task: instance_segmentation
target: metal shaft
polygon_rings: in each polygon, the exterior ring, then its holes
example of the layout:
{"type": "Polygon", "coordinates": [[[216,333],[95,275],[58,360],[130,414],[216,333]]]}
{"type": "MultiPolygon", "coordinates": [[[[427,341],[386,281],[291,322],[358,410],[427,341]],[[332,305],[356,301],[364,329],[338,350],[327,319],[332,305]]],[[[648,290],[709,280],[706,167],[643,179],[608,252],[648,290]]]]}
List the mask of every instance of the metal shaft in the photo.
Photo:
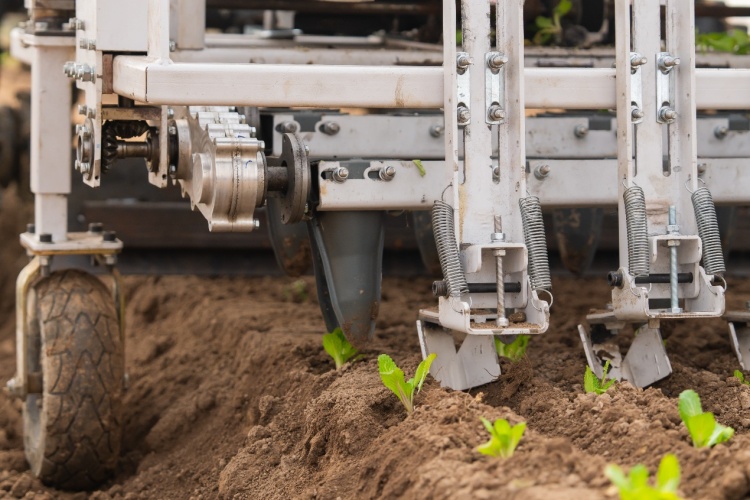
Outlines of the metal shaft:
{"type": "MultiPolygon", "coordinates": [[[[673,313],[681,312],[679,305],[678,286],[679,280],[678,273],[677,250],[677,240],[669,240],[670,250],[670,289],[671,309],[673,313]]],[[[670,206],[669,211],[669,232],[672,234],[676,234],[676,210],[675,206],[670,206]]]]}
{"type": "MultiPolygon", "coordinates": [[[[504,283],[503,258],[506,252],[502,249],[496,249],[493,253],[496,259],[496,283],[497,289],[496,293],[497,301],[497,314],[496,325],[499,327],[506,327],[510,324],[505,316],[505,298],[504,283]]],[[[495,216],[494,220],[495,234],[502,234],[502,222],[500,216],[495,216]]]]}

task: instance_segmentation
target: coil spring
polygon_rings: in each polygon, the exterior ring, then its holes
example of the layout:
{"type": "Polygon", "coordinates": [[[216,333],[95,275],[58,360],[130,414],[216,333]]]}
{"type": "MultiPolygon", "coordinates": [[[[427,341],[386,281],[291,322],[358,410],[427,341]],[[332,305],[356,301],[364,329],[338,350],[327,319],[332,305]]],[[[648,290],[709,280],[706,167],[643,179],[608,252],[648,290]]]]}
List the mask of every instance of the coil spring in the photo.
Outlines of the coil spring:
{"type": "Polygon", "coordinates": [[[707,274],[721,276],[726,270],[715,208],[711,193],[706,187],[701,187],[694,192],[691,197],[697,223],[698,232],[702,242],[703,252],[703,262],[704,268],[707,274]]]}
{"type": "Polygon", "coordinates": [[[628,244],[628,266],[630,274],[637,276],[649,274],[650,264],[650,256],[648,244],[648,230],[645,197],[644,193],[641,187],[637,186],[632,186],[625,189],[623,197],[626,217],[626,225],[628,244]]]}
{"type": "Polygon", "coordinates": [[[435,201],[432,211],[432,224],[440,263],[444,278],[447,283],[447,296],[459,298],[462,293],[468,293],[468,285],[461,264],[455,232],[453,209],[450,205],[442,201],[435,201]]]}
{"type": "Polygon", "coordinates": [[[519,199],[525,243],[527,248],[529,259],[528,272],[530,277],[533,290],[550,290],[552,286],[546,242],[546,235],[543,222],[541,204],[539,198],[534,195],[519,199]]]}

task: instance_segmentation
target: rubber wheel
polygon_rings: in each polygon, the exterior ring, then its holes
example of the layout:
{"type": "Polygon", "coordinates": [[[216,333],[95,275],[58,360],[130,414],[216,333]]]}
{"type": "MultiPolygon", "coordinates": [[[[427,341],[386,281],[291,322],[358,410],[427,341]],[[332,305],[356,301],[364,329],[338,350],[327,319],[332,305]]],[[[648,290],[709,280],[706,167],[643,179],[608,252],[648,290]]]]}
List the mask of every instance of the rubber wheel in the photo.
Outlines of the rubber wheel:
{"type": "Polygon", "coordinates": [[[101,484],[115,468],[119,456],[122,432],[122,406],[124,363],[124,351],[117,313],[111,293],[99,279],[81,271],[67,270],[54,273],[38,282],[30,291],[27,304],[29,332],[27,362],[30,376],[41,374],[41,394],[28,394],[23,408],[25,453],[33,473],[48,485],[67,490],[87,490],[101,484]]]}

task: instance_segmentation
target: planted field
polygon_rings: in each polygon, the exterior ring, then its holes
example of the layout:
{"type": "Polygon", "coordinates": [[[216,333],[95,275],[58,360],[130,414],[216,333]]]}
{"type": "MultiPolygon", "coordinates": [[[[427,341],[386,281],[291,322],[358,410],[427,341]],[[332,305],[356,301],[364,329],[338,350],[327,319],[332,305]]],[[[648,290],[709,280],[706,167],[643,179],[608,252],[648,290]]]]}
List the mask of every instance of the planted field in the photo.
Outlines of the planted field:
{"type": "MultiPolygon", "coordinates": [[[[575,499],[618,498],[618,493],[604,473],[608,464],[617,464],[626,471],[640,462],[654,475],[662,457],[670,452],[678,458],[682,474],[678,489],[683,498],[744,498],[750,491],[750,388],[732,375],[738,366],[722,321],[672,325],[664,330],[674,374],[646,391],[617,383],[601,395],[584,392],[585,360],[575,327],[589,309],[606,301],[609,291],[604,279],[581,280],[559,276],[554,281],[555,301],[549,333],[531,339],[525,356],[514,362],[504,359],[501,380],[465,393],[442,389],[429,375],[410,412],[380,379],[377,356],[385,352],[411,378],[421,360],[414,323],[418,308],[433,305],[429,279],[386,278],[374,345],[338,371],[322,345],[323,326],[312,279],[253,278],[127,277],[127,390],[122,454],[115,477],[90,498],[472,498],[575,499]],[[678,411],[678,395],[687,388],[698,392],[705,412],[713,412],[717,421],[736,430],[730,440],[710,448],[695,448],[678,411]],[[526,422],[526,430],[511,458],[485,456],[475,449],[491,439],[481,420],[507,419],[511,426],[526,422]]],[[[0,393],[0,498],[84,498],[45,488],[32,477],[24,461],[20,405],[0,393]]],[[[2,205],[2,304],[0,308],[0,382],[4,383],[14,372],[13,278],[24,261],[13,234],[26,217],[7,195],[2,205]]],[[[730,279],[729,308],[738,308],[750,294],[750,281],[730,279]]]]}

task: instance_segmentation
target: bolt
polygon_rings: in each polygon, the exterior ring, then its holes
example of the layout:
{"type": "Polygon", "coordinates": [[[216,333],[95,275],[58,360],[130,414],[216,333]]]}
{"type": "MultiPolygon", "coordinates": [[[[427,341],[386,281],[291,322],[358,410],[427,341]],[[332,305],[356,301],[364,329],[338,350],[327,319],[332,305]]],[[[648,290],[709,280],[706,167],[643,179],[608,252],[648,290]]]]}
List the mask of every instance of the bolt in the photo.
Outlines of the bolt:
{"type": "Polygon", "coordinates": [[[90,50],[95,50],[96,48],[96,44],[95,40],[91,39],[86,39],[82,38],[79,42],[79,46],[81,49],[90,50]]]}
{"type": "Polygon", "coordinates": [[[167,115],[168,119],[173,119],[175,115],[174,109],[172,108],[167,108],[167,115]]]}
{"type": "Polygon", "coordinates": [[[396,171],[395,166],[389,165],[384,167],[379,170],[379,176],[381,180],[386,181],[390,181],[395,177],[396,171]]]}
{"type": "Polygon", "coordinates": [[[279,123],[276,128],[278,132],[283,133],[296,133],[298,129],[297,123],[290,121],[286,121],[279,123]]]}
{"type": "Polygon", "coordinates": [[[503,54],[493,54],[488,56],[487,63],[489,67],[493,70],[499,70],[508,62],[508,58],[503,54]]]}
{"type": "Polygon", "coordinates": [[[171,176],[175,176],[177,171],[177,169],[176,165],[172,164],[170,165],[169,166],[169,173],[171,176]]]}
{"type": "Polygon", "coordinates": [[[177,127],[173,125],[172,125],[168,127],[168,134],[173,136],[177,135],[177,127]]]}
{"type": "Polygon", "coordinates": [[[661,72],[665,74],[669,73],[672,69],[680,64],[680,59],[672,56],[661,56],[658,61],[658,66],[661,72]]]}
{"type": "Polygon", "coordinates": [[[76,73],[76,63],[71,61],[69,61],[65,63],[63,68],[64,74],[70,78],[74,77],[76,73]]]}
{"type": "Polygon", "coordinates": [[[637,53],[632,53],[630,59],[631,67],[635,70],[640,66],[645,65],[647,62],[647,58],[637,53]]]}
{"type": "Polygon", "coordinates": [[[706,163],[702,163],[698,165],[697,168],[698,175],[703,175],[706,173],[707,169],[707,165],[706,163]]]}
{"type": "Polygon", "coordinates": [[[468,124],[471,118],[470,110],[464,105],[460,105],[457,110],[458,125],[463,125],[468,124]]]}
{"type": "Polygon", "coordinates": [[[48,30],[49,26],[49,23],[45,22],[36,22],[35,21],[34,26],[35,31],[44,31],[48,30]]]}
{"type": "Polygon", "coordinates": [[[587,126],[583,125],[577,125],[574,129],[574,133],[575,137],[580,138],[578,139],[583,138],[587,136],[589,132],[589,128],[587,126]]]}
{"type": "Polygon", "coordinates": [[[349,172],[347,168],[342,166],[340,166],[333,170],[332,178],[333,176],[334,181],[341,183],[345,182],[348,178],[349,172]]]}
{"type": "Polygon", "coordinates": [[[30,234],[34,234],[35,232],[35,224],[31,223],[28,223],[26,227],[26,232],[30,234]]]}
{"type": "Polygon", "coordinates": [[[309,155],[310,151],[310,149],[308,145],[305,145],[304,147],[305,153],[309,155]]]}
{"type": "Polygon", "coordinates": [[[91,170],[91,166],[89,162],[81,162],[80,165],[80,170],[82,174],[88,174],[91,170]]]}
{"type": "Polygon", "coordinates": [[[492,169],[492,173],[494,178],[499,178],[500,174],[500,171],[499,166],[494,166],[492,169]]]}
{"type": "Polygon", "coordinates": [[[499,121],[504,120],[506,116],[505,112],[499,105],[494,105],[489,108],[488,112],[488,116],[491,121],[499,121]]]}
{"type": "Polygon", "coordinates": [[[643,111],[639,108],[635,106],[631,108],[631,116],[632,120],[637,121],[643,119],[645,115],[643,111]]]}
{"type": "Polygon", "coordinates": [[[468,54],[462,53],[457,56],[456,66],[458,71],[461,75],[467,70],[472,63],[472,61],[468,54]]]}
{"type": "Polygon", "coordinates": [[[83,20],[76,18],[70,18],[68,23],[71,28],[77,30],[83,30],[85,25],[83,20]]]}
{"type": "Polygon", "coordinates": [[[664,106],[659,109],[658,114],[660,121],[668,123],[672,123],[676,119],[677,115],[675,110],[668,106],[664,106]]]}
{"type": "Polygon", "coordinates": [[[103,231],[103,224],[101,223],[90,223],[88,226],[88,231],[91,233],[102,233],[103,231]]]}
{"type": "Polygon", "coordinates": [[[81,115],[85,116],[86,115],[88,111],[88,107],[85,105],[78,105],[78,114],[81,115]]]}
{"type": "Polygon", "coordinates": [[[242,124],[246,124],[246,115],[242,114],[240,114],[238,115],[239,123],[242,124]]]}
{"type": "Polygon", "coordinates": [[[82,64],[76,66],[75,78],[79,80],[85,82],[95,82],[95,69],[86,64],[82,64]]]}
{"type": "Polygon", "coordinates": [[[90,130],[87,126],[83,125],[78,128],[80,126],[77,126],[77,131],[80,136],[84,139],[89,139],[91,136],[91,132],[90,130]]]}
{"type": "Polygon", "coordinates": [[[338,123],[334,122],[325,122],[320,126],[320,131],[327,135],[335,135],[339,133],[340,127],[338,123]]]}
{"type": "Polygon", "coordinates": [[[714,134],[717,139],[724,139],[728,135],[729,129],[727,126],[717,126],[714,130],[714,134]]]}
{"type": "Polygon", "coordinates": [[[444,133],[444,127],[441,125],[432,125],[429,130],[430,135],[433,137],[437,138],[441,137],[444,133]]]}
{"type": "Polygon", "coordinates": [[[169,51],[171,52],[175,52],[177,48],[176,42],[174,40],[170,40],[169,43],[169,51]]]}
{"type": "Polygon", "coordinates": [[[42,243],[52,243],[52,235],[49,233],[43,233],[39,235],[39,242],[42,243]]]}
{"type": "Polygon", "coordinates": [[[507,239],[505,233],[501,232],[494,232],[496,233],[491,233],[491,242],[495,243],[499,242],[503,242],[507,239]]]}
{"type": "Polygon", "coordinates": [[[102,234],[102,241],[107,242],[115,242],[116,240],[116,232],[114,231],[104,231],[102,234]]]}
{"type": "Polygon", "coordinates": [[[537,179],[542,180],[547,177],[548,177],[551,171],[551,167],[549,165],[545,164],[543,165],[539,165],[535,170],[534,174],[537,179]]]}
{"type": "Polygon", "coordinates": [[[96,113],[94,109],[92,108],[88,108],[87,111],[86,115],[87,117],[92,119],[95,117],[96,113]]]}

